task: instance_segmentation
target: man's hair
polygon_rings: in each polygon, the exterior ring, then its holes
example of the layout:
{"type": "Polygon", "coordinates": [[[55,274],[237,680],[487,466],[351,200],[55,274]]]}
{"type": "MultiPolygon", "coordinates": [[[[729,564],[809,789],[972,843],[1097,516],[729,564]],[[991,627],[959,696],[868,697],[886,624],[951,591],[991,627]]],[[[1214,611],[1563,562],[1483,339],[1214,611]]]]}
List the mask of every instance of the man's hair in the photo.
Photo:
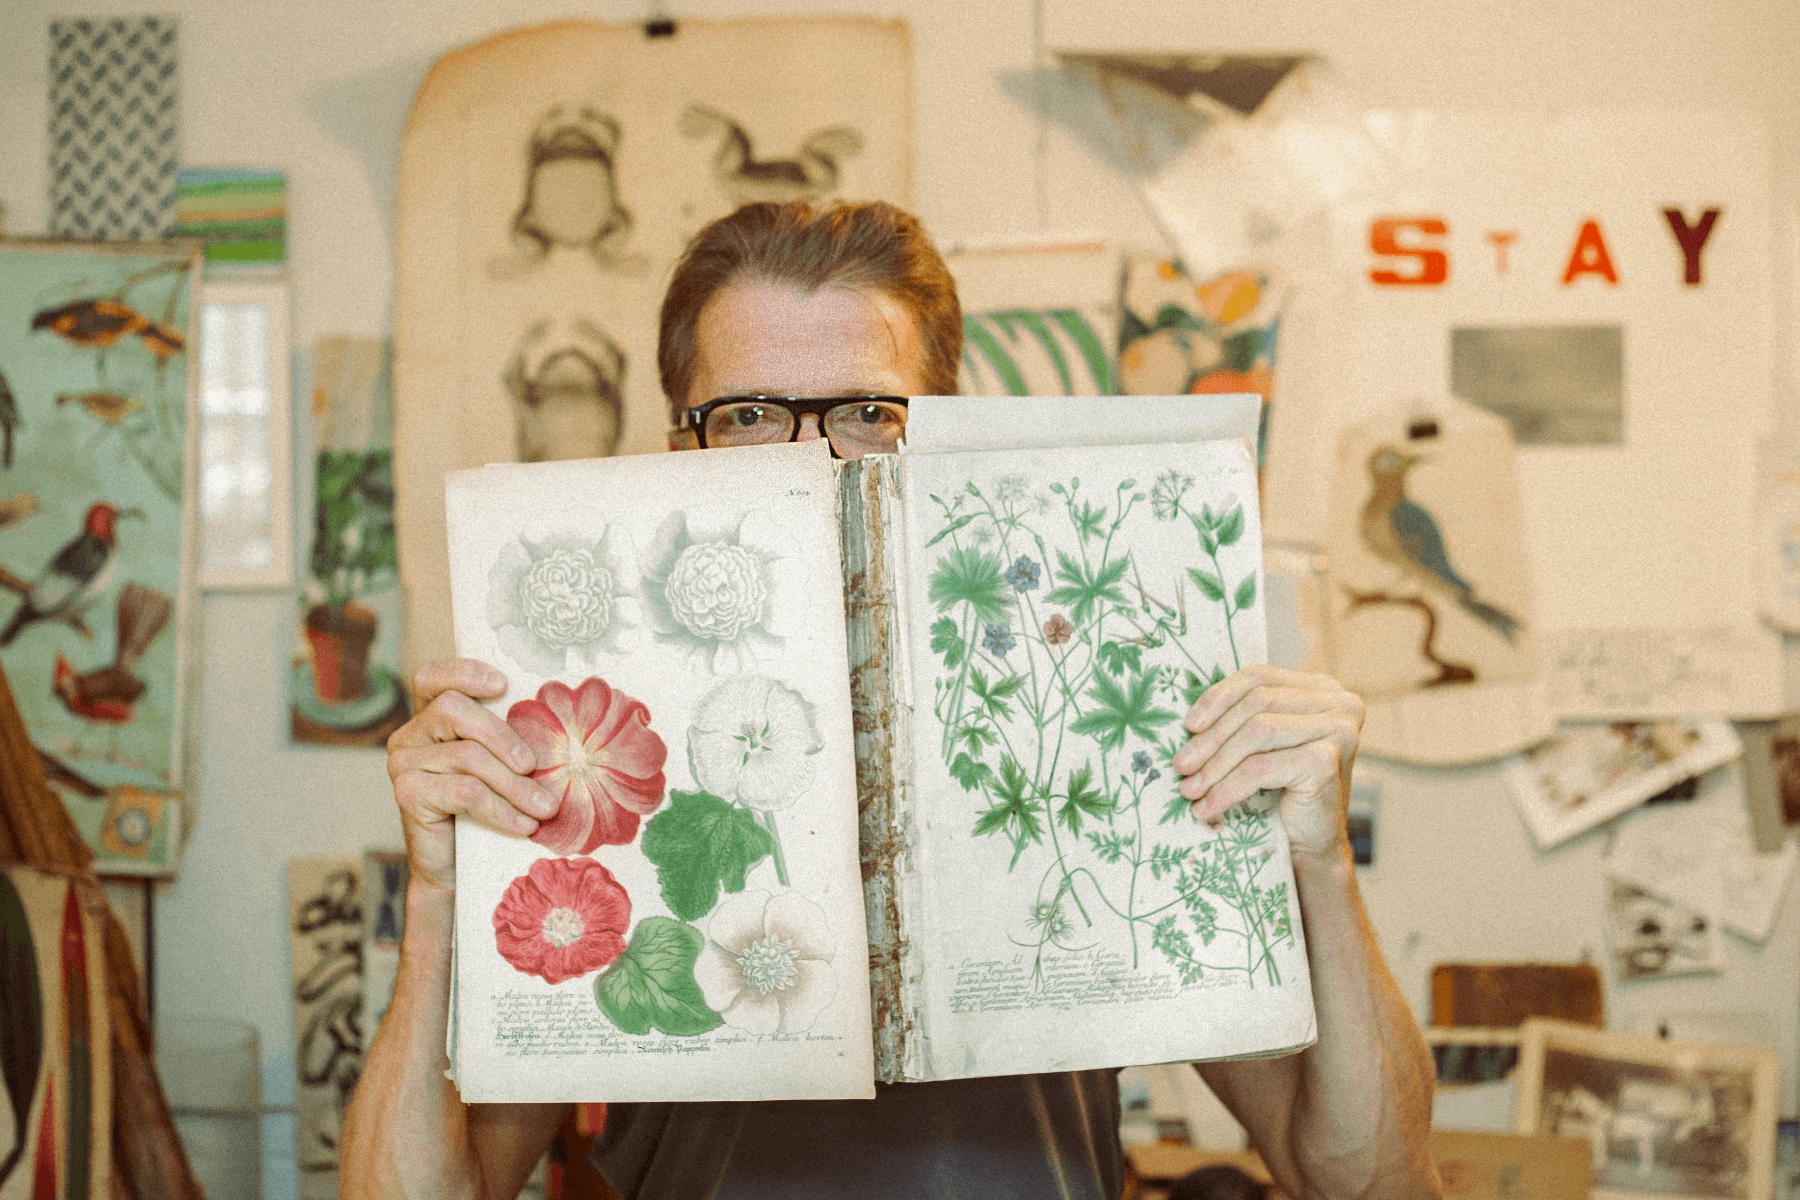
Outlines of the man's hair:
{"type": "Polygon", "coordinates": [[[658,361],[661,383],[678,423],[695,373],[696,331],[702,309],[725,286],[745,282],[792,288],[806,295],[831,287],[876,289],[894,298],[913,316],[923,349],[922,380],[925,394],[956,394],[963,331],[961,312],[952,277],[917,218],[886,202],[838,203],[820,209],[800,202],[747,204],[700,231],[676,266],[661,309],[658,361]]]}

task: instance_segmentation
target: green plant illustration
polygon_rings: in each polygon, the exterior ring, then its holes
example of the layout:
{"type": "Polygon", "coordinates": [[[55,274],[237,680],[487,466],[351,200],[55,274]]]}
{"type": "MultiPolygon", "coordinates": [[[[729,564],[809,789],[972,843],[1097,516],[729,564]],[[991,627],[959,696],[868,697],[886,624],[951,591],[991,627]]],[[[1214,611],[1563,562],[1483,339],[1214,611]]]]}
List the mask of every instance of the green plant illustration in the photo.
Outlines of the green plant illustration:
{"type": "Polygon", "coordinates": [[[1129,477],[1104,491],[1085,490],[1077,477],[1036,490],[1021,476],[1003,477],[987,492],[971,481],[951,496],[933,496],[943,522],[926,546],[934,554],[926,595],[937,615],[930,629],[930,651],[939,663],[932,696],[946,769],[975,800],[971,836],[1003,839],[1011,850],[1008,872],[1036,875],[1032,901],[1009,937],[1035,951],[1034,980],[1041,983],[1046,952],[1083,950],[1101,942],[1107,922],[1126,927],[1135,970],[1148,943],[1189,984],[1210,977],[1256,986],[1282,981],[1276,951],[1294,945],[1286,884],[1263,881],[1274,847],[1269,815],[1238,808],[1209,839],[1173,826],[1188,815],[1170,761],[1187,737],[1181,719],[1205,689],[1239,667],[1238,625],[1257,600],[1256,546],[1240,544],[1247,526],[1240,502],[1192,504],[1193,477],[1169,469],[1146,491],[1129,477]],[[1198,552],[1183,552],[1169,529],[1184,522],[1194,530],[1198,552]],[[1155,533],[1155,559],[1132,552],[1155,533]],[[1189,591],[1201,598],[1190,613],[1189,591]]]}
{"type": "Polygon", "coordinates": [[[323,450],[318,453],[314,536],[310,560],[310,572],[323,592],[324,603],[337,614],[353,599],[384,590],[397,582],[397,555],[391,449],[337,451],[323,450]]]}
{"type": "Polygon", "coordinates": [[[653,1028],[669,1036],[693,1036],[718,1028],[723,1019],[707,1005],[695,978],[695,965],[705,941],[702,933],[691,925],[668,917],[654,916],[639,921],[625,950],[595,979],[594,994],[599,1008],[620,1031],[636,1035],[648,1034],[653,1028]]]}

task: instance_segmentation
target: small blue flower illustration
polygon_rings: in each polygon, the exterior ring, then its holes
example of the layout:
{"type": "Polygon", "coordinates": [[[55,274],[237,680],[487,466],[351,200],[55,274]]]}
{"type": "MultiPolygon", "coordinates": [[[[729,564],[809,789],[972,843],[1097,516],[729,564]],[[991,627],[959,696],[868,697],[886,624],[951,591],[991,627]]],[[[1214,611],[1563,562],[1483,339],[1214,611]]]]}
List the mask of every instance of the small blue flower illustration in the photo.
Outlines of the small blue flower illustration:
{"type": "Polygon", "coordinates": [[[984,647],[992,654],[1003,657],[1016,646],[1016,639],[1010,631],[1010,622],[986,624],[983,642],[984,647]]]}
{"type": "Polygon", "coordinates": [[[1035,589],[1039,586],[1041,571],[1040,565],[1028,556],[1021,555],[1004,574],[1004,579],[1020,593],[1035,589]]]}
{"type": "Polygon", "coordinates": [[[1132,770],[1134,774],[1144,772],[1151,769],[1151,759],[1148,752],[1139,750],[1134,754],[1132,760],[1132,770]]]}
{"type": "Polygon", "coordinates": [[[1159,769],[1152,769],[1145,777],[1145,784],[1147,785],[1159,779],[1161,774],[1159,769]]]}

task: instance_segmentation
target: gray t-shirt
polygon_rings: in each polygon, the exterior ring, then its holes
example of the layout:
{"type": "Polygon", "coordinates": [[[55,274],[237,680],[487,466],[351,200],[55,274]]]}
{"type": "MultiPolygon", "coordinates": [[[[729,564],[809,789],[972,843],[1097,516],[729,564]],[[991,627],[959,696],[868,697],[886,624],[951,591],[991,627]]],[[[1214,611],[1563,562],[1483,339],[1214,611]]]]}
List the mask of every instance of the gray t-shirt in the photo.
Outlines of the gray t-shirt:
{"type": "Polygon", "coordinates": [[[628,1200],[948,1200],[1117,1200],[1124,1189],[1117,1070],[1090,1071],[878,1086],[874,1101],[813,1101],[613,1104],[590,1158],[628,1200]]]}

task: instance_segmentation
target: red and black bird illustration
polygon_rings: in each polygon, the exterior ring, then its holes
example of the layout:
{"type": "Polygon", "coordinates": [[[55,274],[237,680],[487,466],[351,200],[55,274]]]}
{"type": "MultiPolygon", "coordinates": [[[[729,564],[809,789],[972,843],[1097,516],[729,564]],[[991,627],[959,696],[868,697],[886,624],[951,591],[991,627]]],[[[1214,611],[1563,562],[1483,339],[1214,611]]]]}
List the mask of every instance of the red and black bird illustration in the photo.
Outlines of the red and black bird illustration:
{"type": "Polygon", "coordinates": [[[84,612],[110,585],[117,564],[115,522],[123,517],[144,517],[140,509],[122,510],[109,502],[99,502],[88,508],[81,533],[62,547],[35,580],[0,637],[0,647],[10,644],[26,626],[38,621],[64,621],[86,637],[93,637],[82,619],[84,612]]]}
{"type": "Polygon", "coordinates": [[[698,138],[717,133],[721,141],[711,164],[716,182],[738,204],[765,201],[811,200],[834,190],[838,183],[842,161],[862,151],[862,136],[847,126],[834,126],[816,131],[802,143],[795,159],[757,160],[749,135],[740,123],[728,115],[703,104],[692,103],[683,112],[678,126],[685,137],[698,138]]]}
{"type": "Polygon", "coordinates": [[[116,607],[117,641],[112,665],[78,673],[60,650],[56,654],[52,688],[67,710],[87,720],[118,725],[134,719],[134,705],[146,689],[146,683],[136,674],[136,665],[170,620],[173,602],[164,594],[134,582],[121,588],[116,607]]]}

